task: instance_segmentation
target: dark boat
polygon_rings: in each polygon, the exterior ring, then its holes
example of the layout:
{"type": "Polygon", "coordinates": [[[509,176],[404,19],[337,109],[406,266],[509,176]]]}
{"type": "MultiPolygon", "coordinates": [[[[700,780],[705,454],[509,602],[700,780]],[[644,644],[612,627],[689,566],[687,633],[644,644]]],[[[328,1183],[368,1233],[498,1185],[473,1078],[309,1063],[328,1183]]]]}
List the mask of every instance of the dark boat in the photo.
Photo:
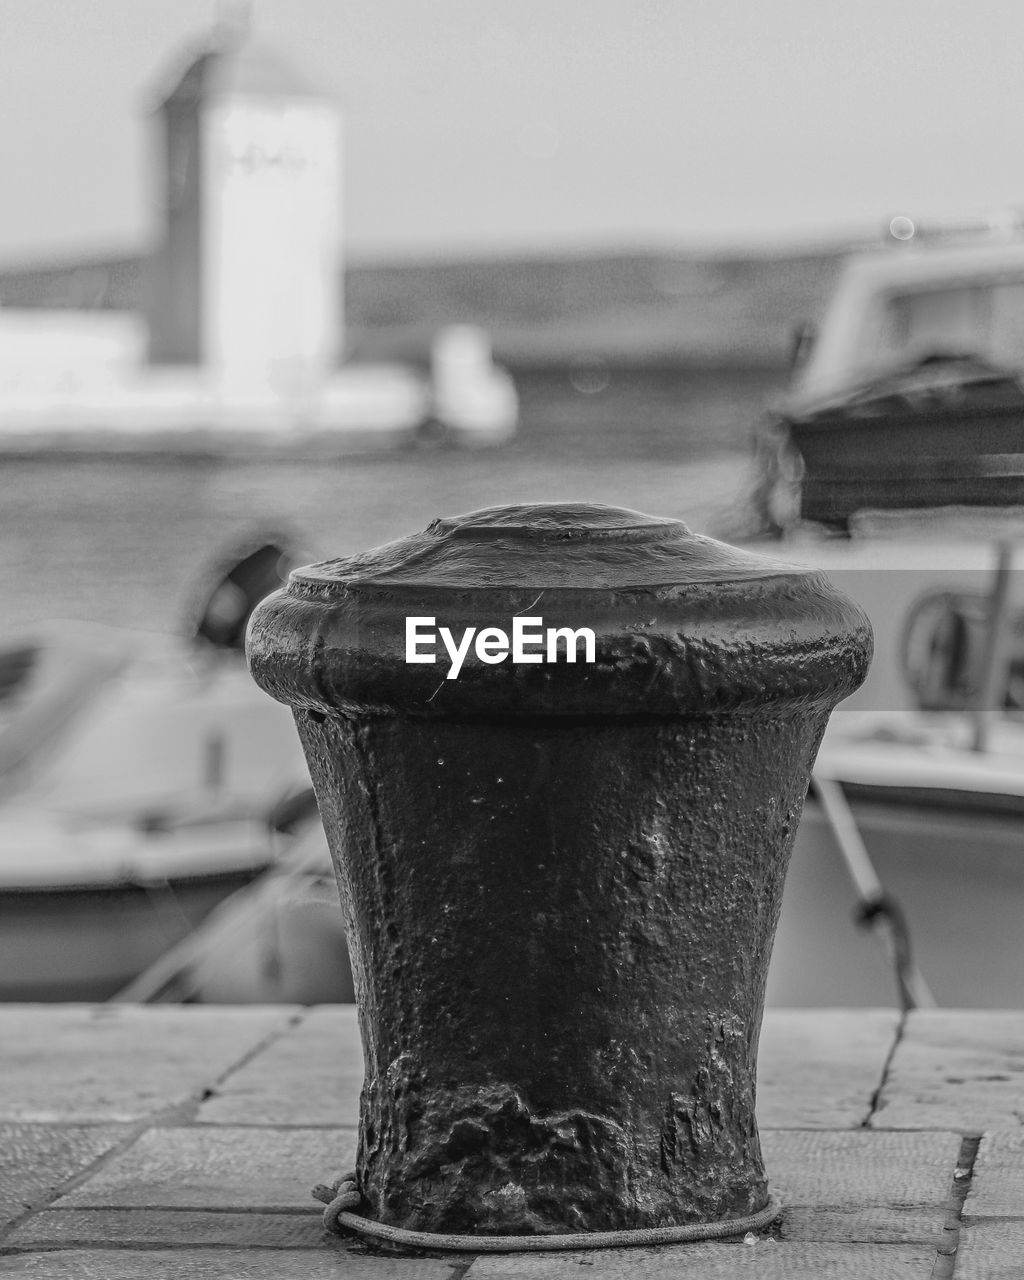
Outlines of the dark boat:
{"type": "Polygon", "coordinates": [[[935,355],[863,385],[821,408],[781,418],[782,427],[801,462],[799,518],[846,529],[855,513],[866,510],[900,510],[954,506],[1009,507],[1024,505],[1024,386],[1014,372],[996,369],[978,358],[935,355]]]}
{"type": "Polygon", "coordinates": [[[938,238],[850,256],[816,333],[804,330],[796,353],[799,360],[788,397],[757,433],[760,476],[755,502],[763,528],[779,533],[807,521],[844,533],[858,512],[949,508],[1024,508],[1024,237],[938,238]]]}

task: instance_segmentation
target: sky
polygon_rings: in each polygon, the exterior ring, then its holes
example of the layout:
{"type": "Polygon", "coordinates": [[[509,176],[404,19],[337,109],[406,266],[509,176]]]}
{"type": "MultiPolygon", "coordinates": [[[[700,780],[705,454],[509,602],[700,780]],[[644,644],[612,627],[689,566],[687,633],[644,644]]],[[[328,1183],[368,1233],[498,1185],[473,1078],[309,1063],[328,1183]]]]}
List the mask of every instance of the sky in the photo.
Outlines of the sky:
{"type": "MultiPolygon", "coordinates": [[[[257,0],[251,7],[253,33],[342,104],[345,116],[344,244],[353,261],[819,243],[880,230],[896,212],[935,222],[1024,204],[1024,7],[1018,0],[773,0],[378,0],[257,0]]],[[[158,235],[150,113],[168,77],[211,28],[221,6],[209,0],[0,0],[0,262],[8,264],[89,253],[142,252],[158,235]]]]}

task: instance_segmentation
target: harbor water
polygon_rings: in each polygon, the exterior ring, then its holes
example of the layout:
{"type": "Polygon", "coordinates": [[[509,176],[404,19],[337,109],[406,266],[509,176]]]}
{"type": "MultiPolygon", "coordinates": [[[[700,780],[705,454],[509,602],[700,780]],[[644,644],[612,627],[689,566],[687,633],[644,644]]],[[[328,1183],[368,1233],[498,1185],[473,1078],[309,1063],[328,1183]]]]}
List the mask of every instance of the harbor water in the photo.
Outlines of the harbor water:
{"type": "Polygon", "coordinates": [[[425,526],[432,518],[515,501],[599,501],[684,519],[699,531],[733,500],[746,479],[749,434],[779,380],[769,372],[710,375],[677,369],[626,374],[589,368],[540,374],[521,380],[523,422],[519,437],[503,448],[471,450],[441,446],[351,451],[342,440],[336,450],[290,458],[280,450],[240,456],[127,454],[107,451],[0,456],[0,597],[5,602],[0,633],[7,636],[55,618],[108,622],[160,631],[177,630],[188,615],[196,587],[234,547],[265,531],[280,531],[295,540],[301,558],[309,560],[358,552],[425,526]]]}

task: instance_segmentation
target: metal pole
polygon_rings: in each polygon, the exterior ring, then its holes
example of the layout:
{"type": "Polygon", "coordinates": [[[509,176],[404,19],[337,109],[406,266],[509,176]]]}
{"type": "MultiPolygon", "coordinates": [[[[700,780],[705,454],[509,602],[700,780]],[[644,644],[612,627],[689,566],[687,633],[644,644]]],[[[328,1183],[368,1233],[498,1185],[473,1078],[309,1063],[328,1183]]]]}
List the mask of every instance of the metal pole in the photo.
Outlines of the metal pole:
{"type": "Polygon", "coordinates": [[[905,917],[899,904],[886,892],[870,858],[848,801],[840,783],[816,772],[812,774],[811,787],[819,802],[860,900],[861,919],[870,924],[882,943],[895,972],[903,1009],[936,1007],[937,1002],[912,957],[905,917]]]}
{"type": "Polygon", "coordinates": [[[974,712],[973,751],[984,752],[988,749],[991,726],[1003,710],[1007,675],[1012,648],[1012,639],[1009,612],[1010,578],[1013,556],[1013,545],[1008,539],[997,542],[997,562],[990,595],[985,655],[978,700],[974,712]]]}

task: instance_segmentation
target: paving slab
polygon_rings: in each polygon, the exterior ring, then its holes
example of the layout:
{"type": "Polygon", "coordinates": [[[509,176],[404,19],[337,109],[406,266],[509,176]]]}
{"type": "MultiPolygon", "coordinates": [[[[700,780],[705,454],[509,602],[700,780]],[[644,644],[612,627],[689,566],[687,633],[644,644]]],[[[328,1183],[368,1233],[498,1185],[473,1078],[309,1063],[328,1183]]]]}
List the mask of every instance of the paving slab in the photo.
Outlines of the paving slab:
{"type": "Polygon", "coordinates": [[[870,1126],[875,1129],[926,1129],[955,1128],[963,1134],[979,1134],[990,1129],[1010,1128],[1024,1122],[1024,1019],[1018,1011],[960,1011],[916,1010],[909,1015],[906,1030],[896,1050],[870,1126]]]}
{"type": "Polygon", "coordinates": [[[130,1136],[131,1129],[114,1126],[66,1127],[0,1123],[0,1226],[6,1225],[32,1208],[51,1200],[68,1180],[80,1174],[99,1158],[130,1136]]]}
{"type": "Polygon", "coordinates": [[[479,1256],[466,1274],[467,1280],[583,1280],[723,1280],[822,1280],[823,1276],[833,1280],[929,1280],[935,1250],[913,1245],[786,1243],[759,1238],[755,1244],[731,1243],[707,1243],[672,1246],[657,1250],[612,1250],[584,1253],[479,1256]]]}
{"type": "Polygon", "coordinates": [[[102,1209],[47,1210],[35,1214],[8,1235],[4,1244],[22,1249],[92,1247],[177,1246],[187,1241],[189,1247],[232,1246],[239,1248],[320,1248],[333,1241],[322,1225],[322,1210],[313,1206],[309,1212],[277,1213],[226,1212],[193,1210],[102,1209]]]}
{"type": "MultiPolygon", "coordinates": [[[[965,1218],[1002,1216],[1024,1220],[1024,1130],[998,1130],[982,1137],[974,1164],[973,1175],[963,1209],[965,1218]]],[[[1024,1276],[1024,1255],[1022,1255],[1020,1271],[1024,1276]]]]}
{"type": "Polygon", "coordinates": [[[364,1066],[355,1005],[320,1007],[309,1012],[299,1024],[277,1039],[227,1079],[201,1107],[198,1118],[203,1123],[281,1125],[357,1125],[364,1066]]]}
{"type": "Polygon", "coordinates": [[[897,1035],[900,1015],[894,1010],[768,1010],[761,1033],[758,1061],[757,1115],[759,1128],[857,1128],[871,1113],[873,1095],[881,1083],[885,1065],[897,1035]]]}
{"type": "Polygon", "coordinates": [[[0,1121],[45,1122],[134,1121],[197,1097],[269,1037],[286,1027],[297,1011],[286,1008],[228,1009],[194,1006],[178,1007],[9,1005],[0,1008],[3,1084],[0,1094],[0,1121]]]}
{"type": "Polygon", "coordinates": [[[353,1167],[357,1139],[354,1130],[201,1127],[160,1128],[147,1131],[127,1151],[110,1161],[91,1178],[57,1202],[55,1207],[242,1209],[268,1211],[315,1207],[310,1188],[353,1167]]]}
{"type": "Polygon", "coordinates": [[[846,1210],[875,1206],[889,1210],[894,1206],[929,1208],[934,1211],[936,1233],[941,1227],[961,1141],[956,1133],[876,1132],[865,1130],[835,1132],[770,1130],[762,1134],[762,1148],[771,1186],[787,1208],[834,1208],[846,1210]]]}
{"type": "Polygon", "coordinates": [[[938,1245],[945,1215],[942,1207],[872,1205],[846,1209],[827,1206],[797,1206],[784,1208],[778,1230],[779,1239],[787,1241],[850,1243],[914,1243],[924,1245],[938,1245]]]}
{"type": "Polygon", "coordinates": [[[32,1280],[143,1280],[285,1280],[451,1280],[459,1274],[447,1261],[418,1259],[392,1259],[358,1253],[339,1242],[338,1246],[325,1248],[320,1252],[305,1250],[246,1250],[179,1247],[173,1250],[79,1249],[0,1256],[0,1276],[26,1277],[32,1280]]]}
{"type": "Polygon", "coordinates": [[[212,1010],[193,1006],[179,1009],[0,1008],[0,1211],[10,1224],[0,1252],[0,1275],[107,1280],[173,1277],[389,1280],[393,1277],[489,1280],[640,1277],[721,1280],[725,1277],[929,1277],[938,1254],[963,1133],[984,1132],[965,1208],[956,1279],[1024,1277],[1024,1013],[926,1011],[912,1014],[885,1070],[898,1023],[892,1011],[770,1011],[762,1039],[759,1114],[767,1171],[785,1206],[773,1240],[765,1237],[642,1250],[404,1258],[375,1253],[362,1242],[325,1235],[309,1189],[353,1165],[362,1063],[354,1008],[212,1010]],[[871,1101],[884,1074],[880,1110],[871,1101]]]}
{"type": "Polygon", "coordinates": [[[984,1221],[963,1227],[956,1261],[955,1280],[1019,1280],[1024,1273],[1024,1223],[1020,1219],[1011,1221],[1002,1220],[984,1221]]]}

